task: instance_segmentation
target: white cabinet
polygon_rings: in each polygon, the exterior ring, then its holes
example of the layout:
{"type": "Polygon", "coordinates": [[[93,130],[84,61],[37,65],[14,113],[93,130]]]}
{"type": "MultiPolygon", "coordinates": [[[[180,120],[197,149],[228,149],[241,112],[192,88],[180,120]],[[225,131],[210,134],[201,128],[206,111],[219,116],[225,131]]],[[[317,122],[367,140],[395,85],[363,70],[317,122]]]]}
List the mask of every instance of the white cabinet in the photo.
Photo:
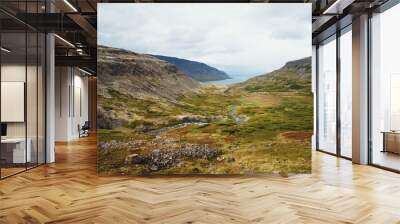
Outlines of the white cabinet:
{"type": "Polygon", "coordinates": [[[31,147],[32,149],[32,143],[31,139],[28,138],[26,142],[25,143],[25,138],[6,138],[8,139],[3,139],[1,140],[1,144],[6,146],[7,148],[11,148],[12,150],[12,163],[20,163],[31,162],[32,158],[31,147]],[[25,144],[27,143],[26,152],[25,149],[25,144]]]}

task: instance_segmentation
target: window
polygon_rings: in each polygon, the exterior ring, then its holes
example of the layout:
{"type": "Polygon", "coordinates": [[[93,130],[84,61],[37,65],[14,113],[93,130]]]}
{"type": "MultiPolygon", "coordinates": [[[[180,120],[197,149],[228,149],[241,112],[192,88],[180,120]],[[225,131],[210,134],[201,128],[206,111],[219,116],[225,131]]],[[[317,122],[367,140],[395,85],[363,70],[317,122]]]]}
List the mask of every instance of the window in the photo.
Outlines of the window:
{"type": "Polygon", "coordinates": [[[352,38],[351,25],[342,31],[340,38],[340,155],[349,158],[353,157],[352,156],[352,38]]]}
{"type": "Polygon", "coordinates": [[[331,153],[336,153],[336,83],[336,43],[335,36],[333,36],[323,44],[319,45],[318,52],[318,103],[318,149],[324,151],[331,153]]]}
{"type": "Polygon", "coordinates": [[[386,167],[391,169],[400,170],[400,100],[400,64],[398,60],[398,55],[400,51],[400,34],[397,29],[400,18],[400,5],[397,5],[380,14],[376,14],[372,17],[371,22],[372,45],[371,54],[372,61],[370,102],[371,106],[370,116],[371,124],[371,131],[370,129],[372,143],[371,154],[371,162],[376,165],[386,167]]]}

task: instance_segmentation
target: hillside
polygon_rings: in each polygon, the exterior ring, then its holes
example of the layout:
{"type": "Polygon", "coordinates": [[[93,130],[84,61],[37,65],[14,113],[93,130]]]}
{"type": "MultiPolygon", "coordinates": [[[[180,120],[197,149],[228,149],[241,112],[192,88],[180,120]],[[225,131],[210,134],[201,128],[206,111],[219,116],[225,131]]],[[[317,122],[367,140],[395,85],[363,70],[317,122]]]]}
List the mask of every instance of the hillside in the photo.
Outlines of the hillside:
{"type": "Polygon", "coordinates": [[[301,59],[287,62],[283,67],[272,72],[257,76],[250,79],[244,82],[235,85],[231,87],[229,91],[240,90],[245,90],[249,92],[311,92],[311,57],[307,57],[301,59]]]}
{"type": "Polygon", "coordinates": [[[199,82],[178,71],[175,65],[148,55],[140,54],[126,50],[102,46],[98,46],[98,82],[97,82],[99,106],[98,107],[98,119],[103,128],[118,127],[128,123],[130,119],[136,116],[141,111],[134,111],[129,109],[129,105],[139,103],[144,107],[137,110],[151,110],[151,105],[160,105],[164,103],[175,103],[178,96],[188,91],[192,91],[200,86],[199,82]]]}
{"type": "Polygon", "coordinates": [[[121,49],[99,46],[98,49],[98,68],[99,72],[98,81],[98,88],[101,95],[107,96],[110,91],[117,91],[121,93],[131,95],[135,97],[141,97],[154,96],[170,100],[174,100],[178,94],[200,86],[200,84],[196,81],[185,75],[181,72],[172,64],[148,55],[137,53],[121,49]]]}
{"type": "Polygon", "coordinates": [[[192,78],[198,81],[204,82],[207,81],[213,81],[229,79],[230,77],[224,72],[208,65],[204,63],[173,57],[157,55],[151,55],[165,61],[169,62],[177,66],[178,69],[192,78]]]}

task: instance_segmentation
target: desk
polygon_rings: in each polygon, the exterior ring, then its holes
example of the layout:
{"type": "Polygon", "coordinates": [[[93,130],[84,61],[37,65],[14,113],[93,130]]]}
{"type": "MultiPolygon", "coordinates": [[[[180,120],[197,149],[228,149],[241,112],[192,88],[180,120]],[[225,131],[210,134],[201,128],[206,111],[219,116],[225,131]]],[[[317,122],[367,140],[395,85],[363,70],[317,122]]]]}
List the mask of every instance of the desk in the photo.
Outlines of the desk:
{"type": "Polygon", "coordinates": [[[22,163],[31,162],[31,143],[32,145],[31,139],[28,138],[26,142],[28,143],[26,149],[27,149],[25,153],[25,138],[4,138],[6,139],[1,139],[2,151],[2,159],[3,159],[8,163],[18,164],[22,163]]]}
{"type": "Polygon", "coordinates": [[[381,152],[390,152],[398,154],[400,154],[400,132],[398,131],[385,131],[387,132],[382,132],[383,136],[383,151],[381,152]]]}

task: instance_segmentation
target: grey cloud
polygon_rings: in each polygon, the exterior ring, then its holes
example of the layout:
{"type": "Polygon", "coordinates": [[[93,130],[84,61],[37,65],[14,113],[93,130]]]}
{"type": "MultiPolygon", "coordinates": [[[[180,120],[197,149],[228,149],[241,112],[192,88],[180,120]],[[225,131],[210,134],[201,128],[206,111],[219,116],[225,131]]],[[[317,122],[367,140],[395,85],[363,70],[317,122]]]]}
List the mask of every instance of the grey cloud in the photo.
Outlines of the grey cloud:
{"type": "Polygon", "coordinates": [[[231,72],[238,71],[248,73],[263,73],[275,69],[289,60],[311,55],[311,9],[309,4],[99,4],[98,27],[99,33],[98,38],[99,44],[123,48],[142,53],[160,54],[197,60],[214,65],[231,72]]]}

